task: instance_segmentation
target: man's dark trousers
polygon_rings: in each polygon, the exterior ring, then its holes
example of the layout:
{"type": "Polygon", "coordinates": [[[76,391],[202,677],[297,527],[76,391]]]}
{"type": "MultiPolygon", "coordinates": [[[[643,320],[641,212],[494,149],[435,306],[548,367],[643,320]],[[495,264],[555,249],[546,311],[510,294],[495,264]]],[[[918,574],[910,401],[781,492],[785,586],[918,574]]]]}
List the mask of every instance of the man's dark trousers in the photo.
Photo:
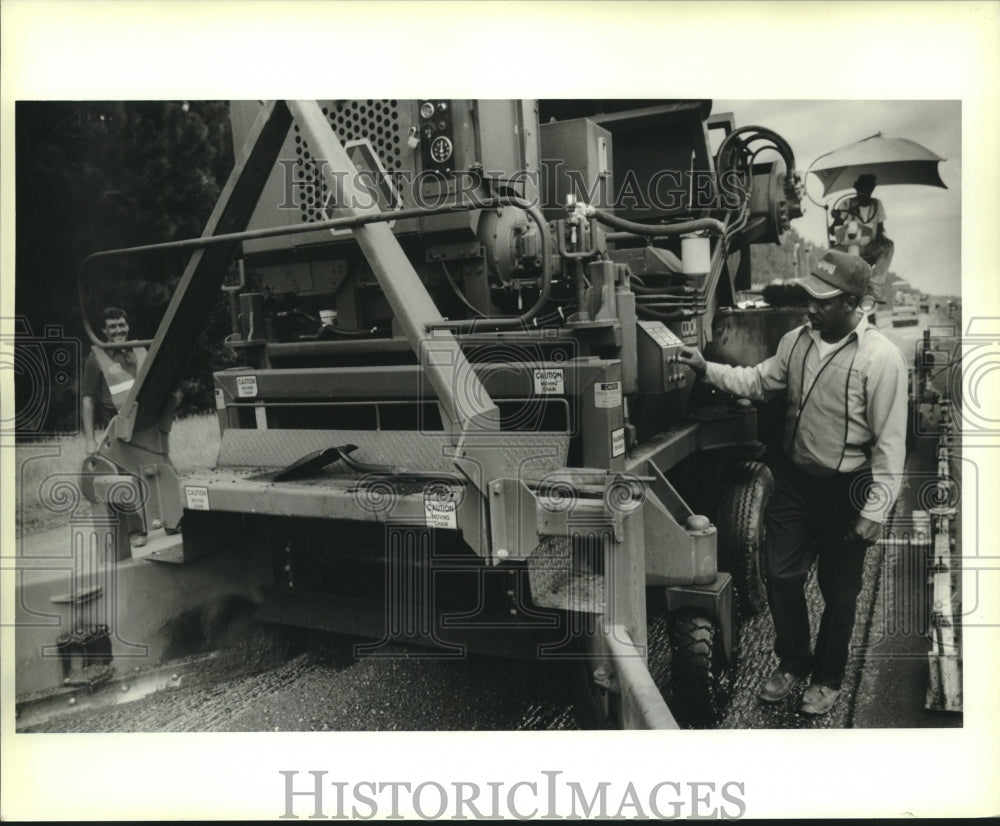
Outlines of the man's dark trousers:
{"type": "Polygon", "coordinates": [[[775,488],[765,517],[768,597],[776,632],[775,650],[784,669],[803,677],[812,670],[812,682],[839,689],[845,669],[854,622],[857,598],[862,584],[866,544],[845,541],[846,534],[865,502],[871,483],[870,469],[821,477],[810,475],[785,458],[774,466],[775,488]],[[810,568],[818,554],[818,583],[825,603],[814,653],[810,652],[810,631],[805,586],[810,568]]]}

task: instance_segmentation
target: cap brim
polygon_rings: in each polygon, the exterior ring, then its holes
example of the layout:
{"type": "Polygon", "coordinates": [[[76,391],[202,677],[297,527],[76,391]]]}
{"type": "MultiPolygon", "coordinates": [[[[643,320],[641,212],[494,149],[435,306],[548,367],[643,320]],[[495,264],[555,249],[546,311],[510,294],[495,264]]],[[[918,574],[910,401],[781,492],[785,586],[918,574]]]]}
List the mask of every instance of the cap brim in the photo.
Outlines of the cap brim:
{"type": "Polygon", "coordinates": [[[844,291],[825,282],[814,274],[811,274],[804,278],[794,280],[794,282],[803,288],[813,297],[819,299],[831,298],[842,294],[844,291]]]}

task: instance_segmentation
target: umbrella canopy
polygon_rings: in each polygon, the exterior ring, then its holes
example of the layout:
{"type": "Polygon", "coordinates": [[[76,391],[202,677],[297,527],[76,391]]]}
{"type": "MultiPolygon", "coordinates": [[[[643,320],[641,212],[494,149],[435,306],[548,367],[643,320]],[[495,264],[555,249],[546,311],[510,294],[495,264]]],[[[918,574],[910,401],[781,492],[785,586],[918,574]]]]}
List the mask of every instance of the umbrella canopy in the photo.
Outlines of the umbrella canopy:
{"type": "Polygon", "coordinates": [[[870,137],[833,151],[817,158],[808,170],[818,177],[823,186],[823,196],[853,188],[857,176],[864,173],[875,174],[878,186],[897,184],[915,184],[947,188],[939,176],[938,165],[943,159],[925,147],[908,139],[886,137],[879,133],[870,137]]]}

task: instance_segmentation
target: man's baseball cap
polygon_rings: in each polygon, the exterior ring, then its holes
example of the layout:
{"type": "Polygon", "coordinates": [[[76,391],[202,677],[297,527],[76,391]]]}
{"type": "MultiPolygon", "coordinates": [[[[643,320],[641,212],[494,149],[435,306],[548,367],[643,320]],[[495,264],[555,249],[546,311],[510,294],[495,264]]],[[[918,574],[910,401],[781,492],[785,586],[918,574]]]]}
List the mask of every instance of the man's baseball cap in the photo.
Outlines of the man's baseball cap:
{"type": "Polygon", "coordinates": [[[843,293],[847,293],[862,298],[868,291],[872,268],[862,258],[842,251],[830,250],[815,265],[809,276],[794,281],[815,298],[820,299],[832,298],[843,293]]]}

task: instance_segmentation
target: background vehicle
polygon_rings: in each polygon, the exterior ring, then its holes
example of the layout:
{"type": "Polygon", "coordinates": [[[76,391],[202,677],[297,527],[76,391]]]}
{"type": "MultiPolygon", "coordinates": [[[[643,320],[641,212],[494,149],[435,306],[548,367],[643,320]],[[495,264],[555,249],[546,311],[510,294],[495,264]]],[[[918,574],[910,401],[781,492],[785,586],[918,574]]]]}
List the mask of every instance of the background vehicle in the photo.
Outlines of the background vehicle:
{"type": "Polygon", "coordinates": [[[891,319],[893,327],[918,325],[919,321],[919,314],[916,306],[910,303],[898,303],[893,306],[891,313],[891,319]]]}

